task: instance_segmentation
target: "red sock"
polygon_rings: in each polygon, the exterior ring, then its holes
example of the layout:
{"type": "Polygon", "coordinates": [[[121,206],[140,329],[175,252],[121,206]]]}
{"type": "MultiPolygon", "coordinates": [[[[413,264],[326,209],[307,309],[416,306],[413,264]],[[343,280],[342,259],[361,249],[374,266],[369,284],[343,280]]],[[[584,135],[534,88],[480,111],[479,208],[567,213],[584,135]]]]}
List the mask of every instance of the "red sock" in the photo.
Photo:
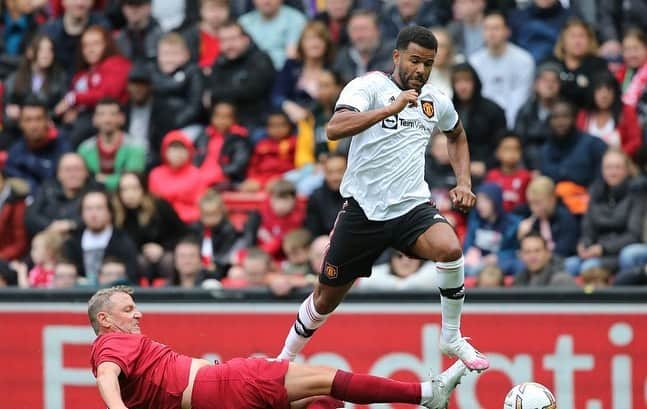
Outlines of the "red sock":
{"type": "Polygon", "coordinates": [[[419,383],[402,382],[374,376],[362,374],[355,374],[338,370],[333,381],[330,395],[341,400],[359,404],[380,403],[403,403],[420,404],[421,400],[421,388],[419,383]]]}

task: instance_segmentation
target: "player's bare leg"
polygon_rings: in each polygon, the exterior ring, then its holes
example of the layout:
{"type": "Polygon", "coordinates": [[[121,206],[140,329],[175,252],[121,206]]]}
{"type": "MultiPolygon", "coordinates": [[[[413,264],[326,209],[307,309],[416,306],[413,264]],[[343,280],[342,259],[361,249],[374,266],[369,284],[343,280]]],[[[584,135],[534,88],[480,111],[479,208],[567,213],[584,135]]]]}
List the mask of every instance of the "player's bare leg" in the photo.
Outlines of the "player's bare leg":
{"type": "Polygon", "coordinates": [[[436,262],[438,282],[441,298],[442,323],[440,349],[444,354],[457,357],[465,364],[468,369],[476,371],[483,371],[489,367],[489,363],[486,357],[468,343],[462,336],[460,330],[460,322],[464,296],[464,265],[460,243],[452,227],[445,223],[436,223],[428,228],[417,240],[412,249],[413,253],[422,258],[432,260],[436,262]]]}
{"type": "Polygon", "coordinates": [[[382,403],[408,403],[422,405],[428,408],[437,409],[444,408],[451,393],[467,370],[461,361],[458,361],[442,373],[423,383],[402,382],[380,377],[363,374],[355,374],[323,366],[313,366],[291,363],[286,374],[284,384],[287,391],[289,401],[295,403],[294,408],[301,408],[304,403],[309,404],[308,397],[327,395],[340,400],[359,404],[382,403]]]}
{"type": "Polygon", "coordinates": [[[352,286],[354,281],[341,286],[332,286],[320,283],[317,283],[313,292],[300,306],[294,325],[292,326],[286,339],[285,344],[278,358],[293,361],[298,353],[303,349],[317,328],[323,325],[327,318],[341,302],[352,286]]]}

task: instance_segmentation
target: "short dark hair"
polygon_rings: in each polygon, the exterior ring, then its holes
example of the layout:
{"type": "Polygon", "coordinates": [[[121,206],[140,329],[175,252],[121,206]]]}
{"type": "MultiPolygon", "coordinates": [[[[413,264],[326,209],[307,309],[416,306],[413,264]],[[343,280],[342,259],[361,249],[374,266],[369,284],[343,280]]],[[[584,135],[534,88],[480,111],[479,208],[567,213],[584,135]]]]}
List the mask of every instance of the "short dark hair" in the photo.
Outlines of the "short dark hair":
{"type": "Polygon", "coordinates": [[[116,256],[109,255],[105,257],[104,257],[102,261],[101,262],[101,267],[102,267],[107,264],[120,264],[126,267],[126,265],[125,261],[121,258],[116,256]]]}
{"type": "Polygon", "coordinates": [[[47,113],[49,112],[49,109],[46,102],[41,98],[33,94],[29,94],[24,100],[21,105],[21,108],[29,107],[32,108],[39,108],[43,110],[47,113]]]}
{"type": "Polygon", "coordinates": [[[504,140],[509,139],[516,139],[522,149],[523,147],[523,141],[520,135],[515,132],[516,131],[508,130],[503,130],[498,133],[497,138],[497,147],[501,145],[504,140]]]}
{"type": "Polygon", "coordinates": [[[175,248],[182,244],[194,246],[198,248],[199,249],[201,249],[202,244],[200,239],[197,235],[193,234],[190,234],[183,237],[178,241],[174,247],[175,248]]]}
{"type": "Polygon", "coordinates": [[[530,239],[537,239],[541,241],[544,247],[544,248],[548,248],[548,243],[546,240],[539,232],[533,230],[521,238],[519,242],[520,247],[525,240],[530,239]]]}
{"type": "Polygon", "coordinates": [[[113,205],[110,194],[107,191],[100,188],[91,188],[83,193],[80,199],[79,203],[79,207],[82,212],[84,203],[87,197],[92,194],[99,194],[103,196],[106,202],[108,211],[111,217],[112,223],[114,223],[114,210],[113,205]]]}
{"type": "Polygon", "coordinates": [[[119,112],[123,112],[122,107],[119,101],[113,98],[109,97],[102,97],[97,103],[95,107],[96,111],[96,107],[110,105],[114,105],[118,107],[119,112]]]}
{"type": "Polygon", "coordinates": [[[437,52],[438,46],[438,42],[431,30],[421,26],[408,26],[401,30],[397,37],[396,44],[396,48],[399,50],[406,50],[410,43],[414,43],[427,49],[431,49],[437,52]]]}
{"type": "Polygon", "coordinates": [[[575,117],[577,114],[577,109],[575,105],[571,100],[563,98],[559,98],[553,103],[553,107],[551,110],[551,114],[552,116],[552,112],[557,105],[566,105],[569,109],[572,117],[575,117]]]}
{"type": "Polygon", "coordinates": [[[358,9],[353,11],[350,15],[348,19],[348,23],[346,24],[350,24],[350,21],[358,17],[365,17],[370,19],[375,25],[379,30],[380,23],[379,21],[379,17],[377,13],[371,10],[365,9],[358,9]]]}
{"type": "Polygon", "coordinates": [[[484,18],[490,17],[493,16],[497,16],[501,18],[504,24],[508,29],[510,27],[509,22],[507,17],[506,14],[499,10],[495,9],[493,10],[488,11],[484,14],[484,18]]]}
{"type": "Polygon", "coordinates": [[[228,20],[219,27],[219,30],[221,30],[234,27],[238,28],[242,35],[249,38],[250,37],[246,30],[245,29],[238,21],[234,20],[228,20]]]}

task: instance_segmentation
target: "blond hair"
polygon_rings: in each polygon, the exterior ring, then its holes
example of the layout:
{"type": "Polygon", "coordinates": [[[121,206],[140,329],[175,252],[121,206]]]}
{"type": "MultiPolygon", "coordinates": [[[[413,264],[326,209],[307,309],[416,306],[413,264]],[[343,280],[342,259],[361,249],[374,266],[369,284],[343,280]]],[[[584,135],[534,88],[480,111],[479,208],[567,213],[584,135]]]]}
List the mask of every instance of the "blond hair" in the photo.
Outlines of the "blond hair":
{"type": "Polygon", "coordinates": [[[538,176],[531,181],[528,186],[526,190],[526,197],[534,196],[532,197],[541,196],[553,196],[555,192],[555,183],[549,177],[545,176],[538,176]]]}
{"type": "Polygon", "coordinates": [[[182,35],[176,32],[169,32],[160,38],[158,45],[164,44],[169,45],[182,47],[186,52],[189,52],[189,48],[185,39],[182,35]]]}
{"type": "Polygon", "coordinates": [[[88,302],[88,315],[90,322],[95,334],[99,333],[100,326],[97,317],[98,313],[103,312],[107,312],[112,306],[111,297],[117,293],[124,293],[130,295],[134,294],[134,291],[132,287],[121,285],[99,290],[93,295],[88,302]]]}
{"type": "Polygon", "coordinates": [[[221,209],[223,213],[226,213],[226,208],[223,200],[221,194],[214,189],[207,189],[204,194],[200,197],[199,202],[199,206],[201,207],[208,204],[216,204],[221,209]]]}
{"type": "Polygon", "coordinates": [[[595,33],[589,24],[577,17],[574,17],[569,20],[563,28],[555,45],[554,50],[554,54],[558,59],[563,61],[565,58],[565,37],[568,30],[574,27],[580,27],[586,30],[589,41],[589,46],[588,55],[596,55],[599,45],[595,33]]]}
{"type": "Polygon", "coordinates": [[[63,239],[60,234],[49,230],[44,230],[34,236],[32,242],[35,240],[43,240],[43,244],[54,260],[58,260],[61,255],[61,251],[63,243],[63,239]]]}

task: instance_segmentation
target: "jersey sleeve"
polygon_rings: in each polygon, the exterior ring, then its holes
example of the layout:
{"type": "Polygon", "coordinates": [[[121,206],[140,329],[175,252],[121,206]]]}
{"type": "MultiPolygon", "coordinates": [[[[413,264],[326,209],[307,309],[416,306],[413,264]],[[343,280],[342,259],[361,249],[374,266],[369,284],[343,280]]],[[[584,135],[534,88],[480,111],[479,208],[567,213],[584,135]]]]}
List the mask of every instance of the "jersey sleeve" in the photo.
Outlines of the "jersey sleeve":
{"type": "Polygon", "coordinates": [[[141,351],[142,339],[141,335],[125,334],[106,334],[104,339],[99,340],[94,351],[94,365],[96,369],[102,362],[112,362],[119,366],[125,377],[127,377],[132,373],[141,351]]]}
{"type": "Polygon", "coordinates": [[[459,117],[452,102],[450,98],[443,94],[440,94],[437,100],[438,104],[438,128],[444,132],[453,130],[458,122],[459,117]]]}
{"type": "Polygon", "coordinates": [[[369,80],[367,76],[363,76],[354,79],[345,86],[340,95],[335,107],[335,111],[342,109],[348,109],[359,112],[365,112],[370,108],[373,99],[369,80]]]}

